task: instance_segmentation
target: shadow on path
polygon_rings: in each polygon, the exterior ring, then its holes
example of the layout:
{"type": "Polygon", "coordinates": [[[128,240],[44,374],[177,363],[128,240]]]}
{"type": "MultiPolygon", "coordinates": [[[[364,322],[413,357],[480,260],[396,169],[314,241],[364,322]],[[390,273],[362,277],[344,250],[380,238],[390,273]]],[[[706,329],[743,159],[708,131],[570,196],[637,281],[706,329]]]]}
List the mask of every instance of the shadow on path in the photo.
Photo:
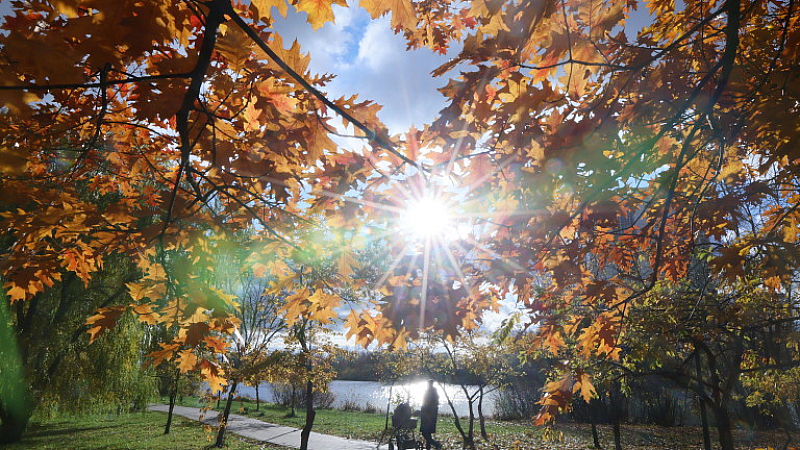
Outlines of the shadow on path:
{"type": "MultiPolygon", "coordinates": [[[[230,414],[227,429],[232,433],[254,440],[295,448],[300,448],[300,430],[295,428],[273,424],[245,416],[230,414]]],[[[386,445],[379,446],[374,442],[355,440],[312,432],[309,441],[309,450],[386,450],[386,445]]],[[[205,414],[198,408],[175,406],[174,414],[207,424],[216,424],[219,416],[213,413],[211,415],[205,414]]],[[[168,412],[168,405],[156,404],[147,408],[152,411],[168,412]]]]}

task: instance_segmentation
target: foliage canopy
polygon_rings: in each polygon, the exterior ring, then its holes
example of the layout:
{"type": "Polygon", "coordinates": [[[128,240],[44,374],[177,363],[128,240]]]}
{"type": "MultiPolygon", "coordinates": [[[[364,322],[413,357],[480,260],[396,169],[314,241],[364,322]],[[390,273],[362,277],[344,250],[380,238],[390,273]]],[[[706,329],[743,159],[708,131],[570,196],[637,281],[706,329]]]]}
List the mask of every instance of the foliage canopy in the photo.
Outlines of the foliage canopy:
{"type": "MultiPolygon", "coordinates": [[[[226,349],[218,334],[231,332],[237,324],[231,313],[235,297],[205,282],[217,249],[243,228],[256,229],[248,243],[254,273],[271,273],[275,292],[299,286],[287,300],[288,323],[304,316],[329,321],[338,302],[331,287],[360,283],[352,231],[361,223],[386,219],[380,204],[390,204],[395,190],[377,188],[393,181],[391,174],[412,166],[405,184],[444,176],[463,188],[462,202],[476,221],[475,234],[457,245],[431,285],[414,270],[398,264],[382,288],[385,297],[365,309],[353,309],[347,325],[360,342],[402,345],[420,323],[451,336],[480,323],[482,313],[510,295],[525,309],[524,324],[537,330],[536,347],[554,353],[573,347],[576,366],[593,358],[619,359],[629,314],[645,298],[655,312],[669,299],[644,296],[662,280],[677,281],[687,276],[692,259],[702,257],[719,277],[756,279],[772,292],[788,292],[800,257],[797,246],[800,229],[797,152],[800,97],[800,26],[794,0],[652,1],[591,0],[359,1],[373,17],[391,13],[391,25],[413,47],[460,48],[459,55],[434,73],[453,77],[442,91],[449,103],[432,125],[391,137],[377,118],[378,104],[352,97],[330,99],[322,93],[332,76],[310,74],[308,56],[273,30],[274,14],[285,14],[290,3],[316,28],[334,19],[332,5],[342,0],[146,1],[60,0],[12,3],[0,35],[0,167],[4,195],[0,222],[7,231],[0,263],[10,301],[28,301],[72,272],[87,284],[110,254],[128,255],[141,275],[127,284],[131,305],[102,308],[89,321],[93,340],[129,309],[143,322],[175,327],[174,338],[151,356],[155,360],[179,358],[181,370],[202,372],[212,385],[223,379],[215,356],[226,349]],[[337,272],[311,292],[300,280],[315,270],[315,246],[299,249],[291,237],[296,230],[322,227],[339,241],[337,272]],[[334,117],[339,117],[369,144],[363,149],[342,149],[332,141],[334,117]],[[638,8],[647,8],[647,23],[639,29],[630,19],[638,8]],[[302,270],[288,270],[286,260],[297,261],[302,270]]],[[[568,403],[572,392],[593,396],[588,372],[578,369],[570,377],[549,385],[543,418],[568,403]]]]}

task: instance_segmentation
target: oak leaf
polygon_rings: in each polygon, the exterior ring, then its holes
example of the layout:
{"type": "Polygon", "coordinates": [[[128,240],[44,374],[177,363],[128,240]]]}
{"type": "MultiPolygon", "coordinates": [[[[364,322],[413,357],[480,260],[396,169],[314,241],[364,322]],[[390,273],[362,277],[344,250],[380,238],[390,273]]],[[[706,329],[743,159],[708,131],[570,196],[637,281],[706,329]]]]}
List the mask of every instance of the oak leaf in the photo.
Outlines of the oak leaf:
{"type": "Polygon", "coordinates": [[[417,13],[411,0],[359,0],[359,5],[368,11],[371,17],[375,19],[382,16],[387,13],[391,12],[391,26],[395,29],[410,29],[417,25],[417,13]]]}
{"type": "Polygon", "coordinates": [[[336,4],[342,6],[347,6],[346,0],[299,0],[296,7],[300,11],[306,12],[308,15],[308,21],[315,30],[321,27],[327,22],[333,22],[334,20],[332,5],[336,4]]]}

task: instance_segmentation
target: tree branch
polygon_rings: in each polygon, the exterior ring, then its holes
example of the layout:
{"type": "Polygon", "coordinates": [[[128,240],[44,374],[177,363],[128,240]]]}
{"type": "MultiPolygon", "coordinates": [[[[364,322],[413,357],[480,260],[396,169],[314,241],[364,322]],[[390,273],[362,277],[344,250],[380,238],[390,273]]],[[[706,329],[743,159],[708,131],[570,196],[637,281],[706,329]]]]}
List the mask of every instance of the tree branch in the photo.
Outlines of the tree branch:
{"type": "Polygon", "coordinates": [[[415,167],[419,168],[418,164],[407,157],[397,150],[393,144],[379,135],[373,130],[327,98],[324,94],[310,84],[303,76],[299,74],[283,61],[245,21],[242,17],[237,14],[229,3],[227,3],[225,12],[253,41],[262,50],[283,70],[294,79],[310,93],[328,107],[345,119],[351,124],[366,134],[371,142],[388,151],[399,158],[403,161],[410,164],[415,167]]]}

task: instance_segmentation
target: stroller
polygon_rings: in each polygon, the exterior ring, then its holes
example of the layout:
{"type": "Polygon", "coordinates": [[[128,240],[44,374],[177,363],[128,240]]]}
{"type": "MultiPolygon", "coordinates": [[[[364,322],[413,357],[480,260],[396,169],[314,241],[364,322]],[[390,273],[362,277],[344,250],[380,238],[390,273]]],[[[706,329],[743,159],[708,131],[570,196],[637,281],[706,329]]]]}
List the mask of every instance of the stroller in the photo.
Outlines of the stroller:
{"type": "Polygon", "coordinates": [[[424,445],[422,441],[417,440],[415,432],[417,425],[417,419],[411,418],[412,414],[410,406],[406,403],[401,403],[396,407],[392,416],[392,423],[393,433],[389,440],[389,450],[408,450],[406,449],[420,450],[424,449],[424,445]]]}

